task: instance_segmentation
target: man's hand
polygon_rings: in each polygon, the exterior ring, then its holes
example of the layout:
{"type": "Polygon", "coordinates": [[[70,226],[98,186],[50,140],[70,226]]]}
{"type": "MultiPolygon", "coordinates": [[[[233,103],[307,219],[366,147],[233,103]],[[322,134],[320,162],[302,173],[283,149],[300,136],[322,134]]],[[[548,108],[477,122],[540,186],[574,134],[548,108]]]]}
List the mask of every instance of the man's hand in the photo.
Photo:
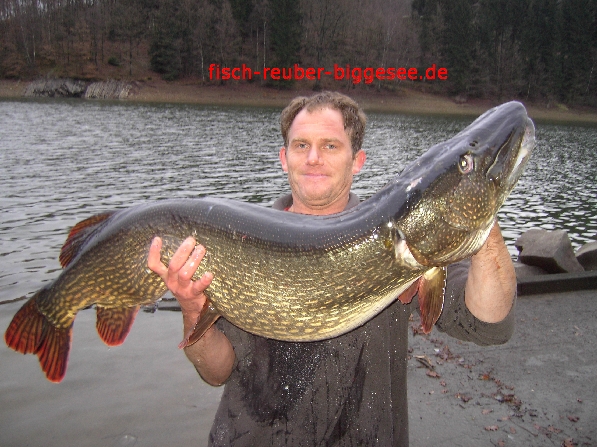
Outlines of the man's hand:
{"type": "MultiPolygon", "coordinates": [[[[148,257],[148,267],[161,277],[180,304],[183,315],[184,332],[185,336],[191,331],[198,319],[207,298],[204,292],[209,286],[214,276],[209,272],[204,273],[199,280],[193,281],[192,278],[204,256],[206,251],[204,247],[196,244],[195,239],[191,237],[187,238],[176,251],[167,268],[161,261],[162,240],[157,236],[152,242],[148,257]]],[[[227,337],[212,325],[199,341],[184,350],[186,355],[206,382],[212,385],[219,385],[225,382],[231,373],[235,358],[234,351],[227,337]]]]}
{"type": "Polygon", "coordinates": [[[471,265],[465,289],[465,301],[468,308],[478,319],[490,323],[496,323],[502,321],[511,310],[516,291],[516,275],[512,261],[502,236],[499,226],[496,221],[483,247],[471,259],[471,265]]]}
{"type": "Polygon", "coordinates": [[[198,281],[193,281],[192,278],[204,256],[206,251],[202,245],[197,245],[194,238],[188,237],[180,246],[172,257],[168,267],[161,262],[162,239],[156,236],[151,245],[148,258],[148,267],[162,278],[167,287],[178,301],[185,317],[192,319],[193,325],[199,316],[206,299],[204,292],[209,286],[213,278],[212,273],[206,272],[198,281]]]}

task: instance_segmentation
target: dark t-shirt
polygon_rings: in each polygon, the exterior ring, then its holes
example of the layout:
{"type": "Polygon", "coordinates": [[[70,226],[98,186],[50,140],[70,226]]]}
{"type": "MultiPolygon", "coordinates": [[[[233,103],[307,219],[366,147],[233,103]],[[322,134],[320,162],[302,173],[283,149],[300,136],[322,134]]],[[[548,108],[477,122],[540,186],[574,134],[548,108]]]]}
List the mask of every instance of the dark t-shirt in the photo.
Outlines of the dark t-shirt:
{"type": "MultiPolygon", "coordinates": [[[[362,326],[342,336],[322,341],[297,343],[272,340],[250,334],[221,319],[217,323],[218,328],[227,335],[235,350],[236,360],[233,371],[226,384],[210,435],[209,445],[239,447],[274,446],[408,446],[408,423],[406,377],[409,317],[416,308],[416,299],[409,306],[397,301],[362,326]]],[[[513,311],[500,323],[490,324],[477,320],[464,305],[464,289],[470,263],[465,261],[449,266],[444,309],[436,326],[454,337],[483,345],[505,343],[513,332],[513,311]]],[[[290,203],[287,195],[276,202],[274,208],[285,209],[290,203]]],[[[359,202],[352,194],[347,209],[359,202]]]]}

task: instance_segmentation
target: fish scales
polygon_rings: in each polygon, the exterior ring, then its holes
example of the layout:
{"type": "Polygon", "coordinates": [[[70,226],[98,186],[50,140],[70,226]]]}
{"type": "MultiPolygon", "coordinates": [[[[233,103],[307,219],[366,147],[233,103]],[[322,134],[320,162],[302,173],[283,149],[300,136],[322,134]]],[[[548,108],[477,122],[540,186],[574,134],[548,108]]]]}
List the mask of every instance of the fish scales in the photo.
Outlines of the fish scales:
{"type": "MultiPolygon", "coordinates": [[[[406,269],[396,261],[392,252],[373,236],[369,240],[357,242],[359,249],[351,251],[345,247],[321,251],[305,252],[303,256],[298,256],[290,250],[279,251],[275,259],[263,259],[263,246],[246,241],[242,243],[242,252],[229,245],[237,245],[233,239],[214,239],[198,233],[197,238],[199,243],[211,248],[208,257],[200,266],[199,275],[209,270],[215,275],[208,293],[217,311],[233,323],[247,330],[272,338],[296,341],[308,341],[335,336],[357,326],[368,319],[395,298],[404,286],[406,269]],[[258,317],[266,312],[272,307],[276,307],[276,318],[268,318],[266,323],[258,317]],[[251,296],[259,296],[259,304],[251,300],[251,296]]],[[[407,281],[415,280],[424,269],[420,271],[411,271],[407,281]]]]}
{"type": "Polygon", "coordinates": [[[139,306],[156,302],[167,290],[163,280],[147,268],[147,257],[153,237],[162,237],[162,261],[167,265],[177,248],[190,235],[207,248],[195,278],[210,270],[215,275],[206,293],[211,301],[205,326],[200,324],[188,343],[195,341],[219,314],[243,329],[265,337],[291,341],[312,341],[338,336],[366,322],[398,298],[405,304],[418,292],[424,330],[429,332],[442,310],[445,266],[470,256],[480,249],[493,225],[497,211],[518,180],[534,146],[534,127],[521,104],[512,102],[489,111],[456,136],[429,149],[376,194],[348,211],[330,216],[306,216],[224,199],[165,200],[94,216],[74,226],[59,256],[64,271],[50,284],[38,291],[16,314],[5,334],[7,345],[22,353],[36,353],[49,380],[60,381],[65,374],[73,321],[78,311],[94,304],[97,308],[97,332],[110,347],[124,342],[139,306]]]}

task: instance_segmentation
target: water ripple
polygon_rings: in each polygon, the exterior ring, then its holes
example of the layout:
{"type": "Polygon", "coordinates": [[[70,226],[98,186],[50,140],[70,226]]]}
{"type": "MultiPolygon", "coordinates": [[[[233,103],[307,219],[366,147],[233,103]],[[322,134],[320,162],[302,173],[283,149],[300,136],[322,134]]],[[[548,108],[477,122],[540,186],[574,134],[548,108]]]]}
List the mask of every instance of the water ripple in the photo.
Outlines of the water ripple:
{"type": "MultiPolygon", "coordinates": [[[[0,273],[0,301],[33,292],[44,282],[54,278],[59,267],[57,257],[69,228],[79,221],[95,213],[153,200],[210,195],[254,202],[267,206],[288,189],[285,175],[280,168],[277,154],[282,143],[279,131],[279,109],[252,109],[174,105],[147,105],[71,100],[43,100],[39,101],[0,101],[0,257],[3,261],[0,273]]],[[[595,213],[597,206],[597,128],[538,124],[537,128],[538,148],[520,182],[500,212],[499,218],[510,249],[515,252],[512,241],[528,228],[566,229],[576,247],[594,238],[597,232],[595,213]]],[[[469,123],[467,119],[370,114],[365,146],[368,161],[356,180],[354,191],[366,199],[432,145],[455,134],[469,123]]]]}

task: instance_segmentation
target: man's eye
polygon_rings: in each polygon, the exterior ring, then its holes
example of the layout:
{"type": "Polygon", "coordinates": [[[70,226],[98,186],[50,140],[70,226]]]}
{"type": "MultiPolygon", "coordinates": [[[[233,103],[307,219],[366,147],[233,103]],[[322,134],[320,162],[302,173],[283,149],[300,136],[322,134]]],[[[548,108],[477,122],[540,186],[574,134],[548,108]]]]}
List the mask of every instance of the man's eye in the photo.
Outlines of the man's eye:
{"type": "Polygon", "coordinates": [[[337,148],[337,146],[333,144],[330,143],[330,144],[325,145],[326,149],[333,150],[337,148]]]}

